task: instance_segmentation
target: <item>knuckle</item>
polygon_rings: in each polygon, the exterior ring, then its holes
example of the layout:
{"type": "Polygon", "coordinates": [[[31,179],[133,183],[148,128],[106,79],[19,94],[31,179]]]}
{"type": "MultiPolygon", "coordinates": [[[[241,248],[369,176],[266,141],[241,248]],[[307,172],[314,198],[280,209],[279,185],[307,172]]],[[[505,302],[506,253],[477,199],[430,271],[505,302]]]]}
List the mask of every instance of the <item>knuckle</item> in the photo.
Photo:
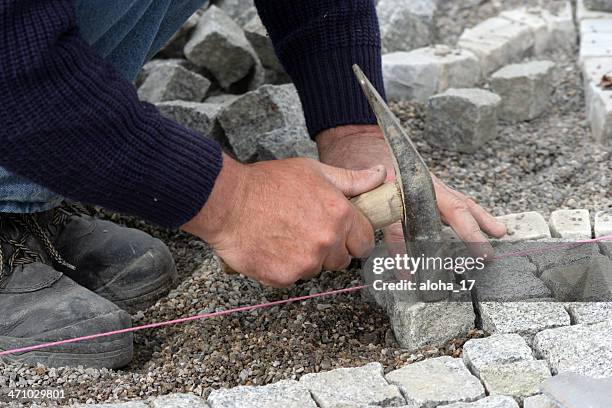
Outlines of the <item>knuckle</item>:
{"type": "Polygon", "coordinates": [[[450,204],[450,208],[452,212],[464,212],[469,211],[469,209],[467,203],[457,198],[453,198],[450,204]]]}

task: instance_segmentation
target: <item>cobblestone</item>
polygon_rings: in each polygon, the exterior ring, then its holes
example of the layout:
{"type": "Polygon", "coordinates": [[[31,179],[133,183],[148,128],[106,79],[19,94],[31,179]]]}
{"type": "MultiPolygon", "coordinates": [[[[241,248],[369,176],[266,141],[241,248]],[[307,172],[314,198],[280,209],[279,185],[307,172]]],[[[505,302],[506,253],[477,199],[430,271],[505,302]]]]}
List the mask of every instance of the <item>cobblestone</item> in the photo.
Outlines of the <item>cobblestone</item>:
{"type": "Polygon", "coordinates": [[[480,377],[487,391],[487,395],[504,395],[511,396],[520,401],[539,392],[541,383],[551,376],[550,370],[544,361],[537,360],[531,361],[519,361],[510,363],[492,364],[482,368],[480,372],[480,377]]]}
{"type": "Polygon", "coordinates": [[[569,315],[561,303],[551,302],[509,302],[505,303],[495,302],[482,302],[478,305],[480,312],[484,330],[489,333],[517,333],[524,337],[526,341],[530,344],[536,334],[542,330],[564,326],[569,326],[571,322],[569,315]]]}
{"type": "Polygon", "coordinates": [[[473,152],[481,147],[486,142],[497,137],[497,117],[500,101],[499,96],[481,89],[456,89],[452,88],[429,99],[427,106],[426,133],[427,140],[432,144],[448,150],[467,152],[473,152]]]}
{"type": "Polygon", "coordinates": [[[534,358],[531,350],[524,339],[519,334],[494,334],[492,336],[480,339],[473,339],[469,340],[464,344],[462,357],[465,364],[475,376],[480,376],[480,370],[490,365],[517,362],[515,361],[533,360],[534,358]]]}
{"type": "Polygon", "coordinates": [[[596,212],[594,222],[594,234],[596,238],[607,236],[612,236],[612,210],[608,210],[606,211],[600,211],[596,212]]]}
{"type": "Polygon", "coordinates": [[[544,395],[537,395],[526,398],[523,403],[523,408],[559,408],[557,404],[548,397],[544,395]]]}
{"type": "Polygon", "coordinates": [[[534,349],[538,357],[546,360],[553,374],[572,372],[596,378],[612,377],[612,319],[600,323],[589,325],[582,324],[545,330],[536,335],[534,341],[534,349]]]}
{"type": "Polygon", "coordinates": [[[266,386],[241,386],[230,389],[214,390],[208,398],[208,403],[211,408],[258,408],[262,407],[271,408],[318,408],[315,402],[311,397],[309,391],[301,384],[293,380],[285,380],[266,386]]]}
{"type": "Polygon", "coordinates": [[[399,386],[409,406],[416,408],[426,408],[458,402],[471,402],[484,397],[484,388],[478,379],[471,374],[460,359],[445,356],[414,363],[389,373],[385,376],[389,382],[399,386]]]}
{"type": "Polygon", "coordinates": [[[304,375],[298,382],[308,390],[320,408],[330,408],[344,405],[357,404],[383,406],[400,406],[406,403],[397,386],[389,384],[384,378],[382,365],[378,363],[371,363],[361,367],[351,368],[341,368],[321,373],[304,375]]]}
{"type": "Polygon", "coordinates": [[[535,240],[547,238],[551,238],[551,235],[549,227],[543,216],[537,212],[523,212],[525,213],[510,214],[498,217],[496,218],[507,226],[507,235],[500,240],[504,241],[516,241],[535,240]]]}
{"type": "Polygon", "coordinates": [[[400,0],[379,0],[377,6],[377,12],[379,20],[382,46],[383,52],[405,51],[429,45],[434,42],[436,29],[436,11],[437,9],[435,0],[414,0],[407,2],[400,0]]]}

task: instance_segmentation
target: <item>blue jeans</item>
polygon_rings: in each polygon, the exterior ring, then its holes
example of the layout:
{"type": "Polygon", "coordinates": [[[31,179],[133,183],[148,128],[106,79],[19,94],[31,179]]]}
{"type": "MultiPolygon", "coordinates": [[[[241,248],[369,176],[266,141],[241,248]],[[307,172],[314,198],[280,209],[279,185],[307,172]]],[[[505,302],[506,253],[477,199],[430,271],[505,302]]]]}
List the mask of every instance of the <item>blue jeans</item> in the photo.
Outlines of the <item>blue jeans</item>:
{"type": "MultiPolygon", "coordinates": [[[[75,8],[78,27],[83,38],[104,58],[118,69],[128,81],[133,81],[144,63],[160,49],[187,19],[192,14],[208,0],[75,0],[75,8]]],[[[61,203],[62,197],[37,184],[13,174],[0,166],[0,212],[19,213],[28,213],[45,211],[55,207],[61,203]]]]}

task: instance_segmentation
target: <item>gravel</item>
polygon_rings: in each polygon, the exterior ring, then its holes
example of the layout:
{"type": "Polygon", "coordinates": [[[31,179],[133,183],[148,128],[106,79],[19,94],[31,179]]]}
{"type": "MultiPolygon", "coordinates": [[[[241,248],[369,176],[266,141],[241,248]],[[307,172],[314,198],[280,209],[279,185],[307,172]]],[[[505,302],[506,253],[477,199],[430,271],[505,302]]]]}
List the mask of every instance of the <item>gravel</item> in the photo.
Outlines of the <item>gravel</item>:
{"type": "MultiPolygon", "coordinates": [[[[361,294],[350,294],[163,328],[135,332],[135,360],[123,370],[33,367],[0,363],[0,387],[20,385],[38,388],[63,387],[67,397],[57,403],[119,401],[177,392],[189,392],[206,397],[213,389],[242,385],[262,385],[285,379],[298,379],[304,374],[380,361],[386,373],[411,362],[442,355],[459,356],[465,339],[457,339],[442,349],[427,349],[411,355],[394,341],[386,313],[361,299],[361,294]]],[[[611,207],[612,148],[593,144],[586,120],[579,71],[573,57],[554,53],[547,57],[559,65],[551,107],[545,115],[531,122],[500,125],[498,138],[471,154],[444,151],[428,145],[424,138],[424,106],[416,103],[397,103],[393,108],[409,131],[432,171],[449,184],[471,196],[496,215],[533,210],[547,214],[559,208],[585,208],[593,211],[611,207]]],[[[170,247],[176,259],[182,283],[166,297],[147,310],[134,315],[135,324],[145,324],[189,315],[351,286],[360,282],[355,268],[341,272],[324,272],[318,279],[300,283],[287,290],[266,289],[246,278],[221,274],[207,245],[185,234],[160,230],[134,219],[103,213],[105,217],[143,229],[163,239],[170,247]]],[[[440,41],[452,44],[463,29],[513,6],[540,3],[533,0],[486,1],[477,8],[462,8],[454,2],[442,2],[439,30],[440,41]]],[[[469,337],[481,337],[483,332],[475,331],[469,337]]]]}

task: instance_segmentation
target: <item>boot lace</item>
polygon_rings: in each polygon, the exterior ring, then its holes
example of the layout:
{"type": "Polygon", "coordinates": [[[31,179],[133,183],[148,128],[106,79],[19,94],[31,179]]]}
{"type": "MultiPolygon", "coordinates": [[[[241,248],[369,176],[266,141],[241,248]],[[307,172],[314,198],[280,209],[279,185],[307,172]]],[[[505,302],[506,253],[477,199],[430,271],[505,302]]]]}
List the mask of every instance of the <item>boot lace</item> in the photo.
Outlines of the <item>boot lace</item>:
{"type": "Polygon", "coordinates": [[[16,266],[39,262],[43,261],[41,255],[27,245],[28,234],[34,236],[42,245],[46,253],[53,262],[58,265],[71,270],[77,269],[72,265],[64,260],[52,243],[47,232],[39,224],[35,216],[31,214],[4,214],[0,216],[0,230],[5,231],[9,229],[17,230],[21,232],[15,239],[0,233],[0,288],[3,287],[10,274],[16,266]],[[9,246],[13,249],[12,253],[7,259],[2,243],[9,246]]]}

